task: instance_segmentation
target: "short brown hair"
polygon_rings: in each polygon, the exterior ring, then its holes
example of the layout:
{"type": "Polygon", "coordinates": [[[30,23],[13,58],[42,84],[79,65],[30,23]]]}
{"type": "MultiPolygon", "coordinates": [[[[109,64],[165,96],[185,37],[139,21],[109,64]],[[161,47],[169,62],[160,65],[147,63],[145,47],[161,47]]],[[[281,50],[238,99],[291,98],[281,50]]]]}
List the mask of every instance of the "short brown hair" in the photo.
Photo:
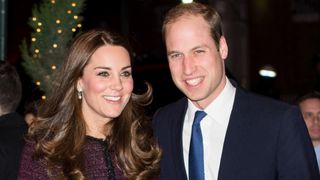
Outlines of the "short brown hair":
{"type": "Polygon", "coordinates": [[[194,2],[192,3],[185,3],[187,4],[182,3],[176,6],[168,11],[164,18],[162,29],[162,34],[164,39],[165,38],[167,25],[171,24],[177,21],[181,17],[185,15],[202,16],[204,19],[208,24],[210,28],[211,35],[217,46],[218,48],[220,39],[223,34],[222,29],[222,23],[221,18],[218,12],[212,7],[211,6],[199,3],[194,2]]]}
{"type": "Polygon", "coordinates": [[[15,67],[6,62],[0,60],[0,109],[2,114],[5,113],[9,113],[14,112],[17,108],[20,102],[22,94],[22,87],[20,79],[15,67]]]}
{"type": "Polygon", "coordinates": [[[304,101],[310,99],[319,99],[320,101],[320,92],[316,91],[312,91],[312,92],[307,93],[303,95],[300,97],[298,97],[297,102],[298,105],[304,101]]]}

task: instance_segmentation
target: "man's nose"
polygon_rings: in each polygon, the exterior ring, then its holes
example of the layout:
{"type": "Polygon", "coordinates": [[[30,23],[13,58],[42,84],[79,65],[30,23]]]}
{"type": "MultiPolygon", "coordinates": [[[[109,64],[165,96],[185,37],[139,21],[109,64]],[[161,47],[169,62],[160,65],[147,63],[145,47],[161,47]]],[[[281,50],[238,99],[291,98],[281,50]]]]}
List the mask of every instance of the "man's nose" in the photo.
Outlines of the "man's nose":
{"type": "Polygon", "coordinates": [[[189,56],[185,56],[185,58],[183,60],[183,70],[184,74],[189,75],[193,73],[195,66],[193,58],[189,56]]]}

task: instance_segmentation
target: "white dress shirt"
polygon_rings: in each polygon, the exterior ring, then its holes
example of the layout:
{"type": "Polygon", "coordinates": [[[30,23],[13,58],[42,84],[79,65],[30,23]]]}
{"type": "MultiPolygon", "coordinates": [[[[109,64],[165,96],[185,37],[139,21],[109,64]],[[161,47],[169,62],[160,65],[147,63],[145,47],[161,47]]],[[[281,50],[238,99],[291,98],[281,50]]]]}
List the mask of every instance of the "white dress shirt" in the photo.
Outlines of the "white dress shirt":
{"type": "MultiPolygon", "coordinates": [[[[219,169],[225,136],[229,121],[235,97],[235,92],[236,90],[227,78],[226,84],[223,90],[217,98],[210,104],[204,110],[207,114],[200,123],[203,139],[204,158],[204,162],[205,180],[217,180],[218,176],[219,169]]],[[[188,107],[184,121],[183,132],[183,148],[184,162],[188,178],[189,176],[188,168],[189,152],[190,142],[191,138],[192,126],[195,113],[199,109],[188,99],[188,107]]]]}
{"type": "Polygon", "coordinates": [[[314,147],[316,155],[318,165],[319,169],[319,173],[320,171],[320,145],[314,147]]]}

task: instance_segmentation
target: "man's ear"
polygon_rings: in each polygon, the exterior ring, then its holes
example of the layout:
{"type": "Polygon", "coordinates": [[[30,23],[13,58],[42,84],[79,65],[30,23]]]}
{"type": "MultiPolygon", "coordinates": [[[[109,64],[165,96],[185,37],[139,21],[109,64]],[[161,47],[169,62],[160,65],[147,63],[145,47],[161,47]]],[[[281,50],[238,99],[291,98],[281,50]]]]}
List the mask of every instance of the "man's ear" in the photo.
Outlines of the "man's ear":
{"type": "Polygon", "coordinates": [[[228,55],[228,46],[226,40],[224,36],[221,36],[220,40],[219,41],[219,52],[222,59],[226,59],[228,55]]]}

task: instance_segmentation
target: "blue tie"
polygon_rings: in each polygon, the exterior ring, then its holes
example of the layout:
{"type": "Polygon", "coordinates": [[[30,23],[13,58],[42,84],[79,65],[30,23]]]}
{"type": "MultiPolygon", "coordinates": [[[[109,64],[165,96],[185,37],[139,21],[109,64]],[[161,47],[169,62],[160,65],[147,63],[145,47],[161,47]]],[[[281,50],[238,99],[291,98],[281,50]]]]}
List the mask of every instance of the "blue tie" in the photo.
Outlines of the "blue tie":
{"type": "Polygon", "coordinates": [[[192,132],[190,145],[189,154],[189,180],[204,180],[204,169],[203,150],[203,143],[200,122],[206,115],[207,114],[203,111],[196,111],[194,121],[192,127],[192,132]]]}

